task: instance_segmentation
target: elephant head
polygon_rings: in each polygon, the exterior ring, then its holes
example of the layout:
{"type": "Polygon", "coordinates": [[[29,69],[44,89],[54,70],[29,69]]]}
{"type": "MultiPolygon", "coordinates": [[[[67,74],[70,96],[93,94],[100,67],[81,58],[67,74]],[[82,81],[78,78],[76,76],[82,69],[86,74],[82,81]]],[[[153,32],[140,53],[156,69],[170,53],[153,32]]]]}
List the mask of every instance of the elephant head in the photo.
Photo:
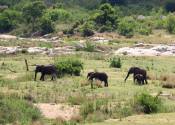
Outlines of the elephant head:
{"type": "Polygon", "coordinates": [[[94,73],[94,72],[90,72],[87,74],[87,78],[91,76],[92,73],[94,73]]]}
{"type": "Polygon", "coordinates": [[[141,84],[141,80],[144,85],[143,75],[139,74],[136,74],[135,77],[136,80],[137,78],[137,82],[140,84],[141,84]]]}
{"type": "Polygon", "coordinates": [[[42,72],[44,66],[42,65],[38,65],[35,70],[35,79],[34,79],[36,82],[36,77],[38,72],[42,72]]]}
{"type": "Polygon", "coordinates": [[[133,67],[132,66],[128,72],[126,79],[125,77],[125,82],[126,80],[129,76],[130,74],[135,73],[135,70],[139,68],[134,66],[133,67]]]}

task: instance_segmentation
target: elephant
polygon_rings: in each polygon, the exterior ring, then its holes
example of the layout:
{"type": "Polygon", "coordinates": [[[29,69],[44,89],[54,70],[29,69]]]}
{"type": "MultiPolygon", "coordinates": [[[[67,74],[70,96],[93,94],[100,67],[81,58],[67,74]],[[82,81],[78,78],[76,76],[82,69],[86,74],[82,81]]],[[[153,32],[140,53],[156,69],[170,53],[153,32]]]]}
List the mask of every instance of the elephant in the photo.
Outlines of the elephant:
{"type": "Polygon", "coordinates": [[[90,72],[87,74],[87,78],[90,77],[91,74],[95,72],[90,72]]]}
{"type": "Polygon", "coordinates": [[[125,81],[126,83],[126,80],[130,74],[134,73],[133,78],[135,82],[135,75],[137,74],[141,74],[143,76],[143,80],[145,80],[146,84],[148,84],[146,78],[147,73],[145,69],[143,68],[141,68],[133,66],[133,68],[132,66],[128,72],[127,77],[126,75],[125,81]]]}
{"type": "Polygon", "coordinates": [[[137,82],[140,84],[141,84],[141,80],[143,85],[144,83],[143,75],[139,74],[136,74],[135,77],[136,80],[137,78],[137,82]]]}
{"type": "Polygon", "coordinates": [[[101,81],[104,81],[105,82],[104,86],[107,87],[108,87],[108,77],[106,73],[104,72],[95,72],[91,74],[89,78],[89,80],[93,80],[93,78],[98,79],[101,81]]]}
{"type": "Polygon", "coordinates": [[[52,75],[51,81],[52,79],[53,81],[53,74],[57,75],[56,74],[56,67],[54,65],[50,64],[48,65],[41,65],[37,66],[35,72],[35,76],[34,80],[36,81],[36,77],[38,72],[41,72],[42,76],[41,74],[40,80],[44,81],[44,76],[47,75],[52,75]]]}

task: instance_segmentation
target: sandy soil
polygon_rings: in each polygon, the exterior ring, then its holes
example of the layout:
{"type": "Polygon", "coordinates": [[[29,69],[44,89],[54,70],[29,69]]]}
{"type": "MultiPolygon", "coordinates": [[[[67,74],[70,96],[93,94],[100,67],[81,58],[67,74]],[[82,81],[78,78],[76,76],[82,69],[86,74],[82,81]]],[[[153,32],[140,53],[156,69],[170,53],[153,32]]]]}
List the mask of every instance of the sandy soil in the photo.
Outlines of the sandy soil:
{"type": "Polygon", "coordinates": [[[60,104],[43,104],[39,103],[41,104],[33,104],[36,106],[40,109],[41,112],[43,112],[43,116],[45,116],[47,118],[54,119],[58,117],[59,116],[66,120],[70,120],[72,116],[78,114],[79,112],[79,106],[74,106],[72,107],[68,105],[60,104]]]}
{"type": "Polygon", "coordinates": [[[6,78],[14,79],[18,77],[19,76],[11,75],[7,75],[6,78]]]}

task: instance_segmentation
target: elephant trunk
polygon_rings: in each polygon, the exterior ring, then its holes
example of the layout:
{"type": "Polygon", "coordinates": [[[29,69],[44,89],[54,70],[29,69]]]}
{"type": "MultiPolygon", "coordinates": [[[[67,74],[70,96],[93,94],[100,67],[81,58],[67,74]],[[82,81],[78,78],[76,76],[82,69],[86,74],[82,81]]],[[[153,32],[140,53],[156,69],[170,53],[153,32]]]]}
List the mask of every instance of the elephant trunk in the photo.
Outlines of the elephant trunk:
{"type": "Polygon", "coordinates": [[[125,81],[125,83],[128,77],[129,77],[130,73],[128,71],[127,77],[126,75],[125,81]]]}

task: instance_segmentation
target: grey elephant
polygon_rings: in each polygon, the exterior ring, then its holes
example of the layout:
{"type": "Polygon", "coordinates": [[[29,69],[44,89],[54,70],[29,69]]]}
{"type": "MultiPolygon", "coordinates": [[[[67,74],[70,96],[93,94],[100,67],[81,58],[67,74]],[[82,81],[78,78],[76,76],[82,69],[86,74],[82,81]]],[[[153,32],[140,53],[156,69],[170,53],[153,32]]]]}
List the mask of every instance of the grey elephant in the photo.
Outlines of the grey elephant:
{"type": "Polygon", "coordinates": [[[141,85],[141,81],[143,85],[144,83],[143,75],[139,74],[137,74],[136,73],[135,78],[139,84],[140,85],[141,85]]]}
{"type": "Polygon", "coordinates": [[[91,74],[95,72],[90,72],[87,74],[87,78],[90,77],[91,74]]]}
{"type": "Polygon", "coordinates": [[[104,72],[95,72],[91,74],[89,78],[89,80],[93,80],[93,78],[98,79],[101,81],[104,81],[105,82],[104,86],[107,87],[108,87],[108,77],[106,73],[104,72]]]}
{"type": "Polygon", "coordinates": [[[50,64],[48,65],[41,65],[37,66],[35,72],[35,76],[34,80],[36,81],[36,77],[38,72],[41,72],[41,75],[40,80],[44,81],[44,76],[47,75],[52,75],[51,81],[52,79],[53,81],[53,74],[57,75],[56,74],[56,67],[54,65],[50,64]]]}
{"type": "Polygon", "coordinates": [[[130,74],[134,73],[133,78],[135,83],[135,75],[140,74],[143,76],[143,80],[145,80],[146,84],[148,84],[146,78],[147,73],[145,69],[143,68],[135,67],[131,67],[129,71],[128,72],[127,77],[126,75],[125,81],[126,83],[126,80],[129,76],[130,74]]]}

